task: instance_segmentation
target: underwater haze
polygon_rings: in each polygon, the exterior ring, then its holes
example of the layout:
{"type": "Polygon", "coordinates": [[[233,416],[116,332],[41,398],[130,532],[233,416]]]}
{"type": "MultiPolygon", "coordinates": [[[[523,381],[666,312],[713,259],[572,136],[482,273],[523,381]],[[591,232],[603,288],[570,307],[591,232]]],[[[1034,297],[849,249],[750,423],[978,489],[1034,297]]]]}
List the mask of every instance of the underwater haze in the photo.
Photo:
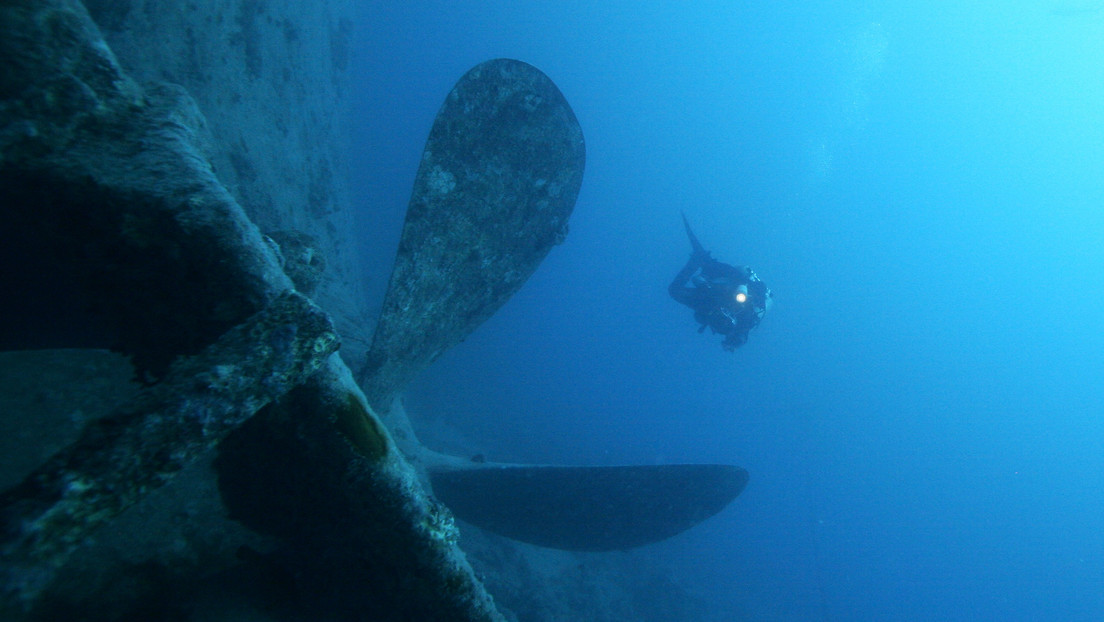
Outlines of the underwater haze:
{"type": "Polygon", "coordinates": [[[375,293],[382,298],[414,175],[433,116],[456,79],[479,61],[506,56],[536,65],[558,85],[579,118],[587,143],[587,168],[568,237],[501,311],[417,379],[405,398],[411,411],[439,417],[493,461],[559,464],[730,463],[751,472],[747,490],[723,512],[678,537],[640,550],[709,604],[712,620],[906,620],[1095,621],[1104,619],[1104,186],[1104,2],[1074,0],[986,2],[809,2],[504,0],[370,3],[356,74],[355,168],[375,293]],[[700,334],[689,310],[667,297],[667,285],[690,255],[679,211],[718,260],[751,266],[775,293],[775,306],[736,353],[723,352],[718,335],[700,334]]]}

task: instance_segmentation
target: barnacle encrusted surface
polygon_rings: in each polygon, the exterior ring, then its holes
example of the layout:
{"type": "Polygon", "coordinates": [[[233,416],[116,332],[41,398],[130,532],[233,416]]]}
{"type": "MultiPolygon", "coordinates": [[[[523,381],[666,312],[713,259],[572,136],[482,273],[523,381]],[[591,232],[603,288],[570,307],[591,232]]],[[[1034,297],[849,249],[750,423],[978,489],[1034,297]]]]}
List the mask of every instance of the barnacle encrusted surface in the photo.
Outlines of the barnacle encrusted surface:
{"type": "Polygon", "coordinates": [[[499,59],[478,64],[459,80],[440,109],[426,143],[410,202],[387,294],[361,379],[372,408],[385,411],[390,406],[391,396],[447,349],[460,342],[520,289],[552,247],[564,239],[583,176],[585,153],[583,136],[575,115],[556,85],[539,70],[519,60],[499,59]]]}

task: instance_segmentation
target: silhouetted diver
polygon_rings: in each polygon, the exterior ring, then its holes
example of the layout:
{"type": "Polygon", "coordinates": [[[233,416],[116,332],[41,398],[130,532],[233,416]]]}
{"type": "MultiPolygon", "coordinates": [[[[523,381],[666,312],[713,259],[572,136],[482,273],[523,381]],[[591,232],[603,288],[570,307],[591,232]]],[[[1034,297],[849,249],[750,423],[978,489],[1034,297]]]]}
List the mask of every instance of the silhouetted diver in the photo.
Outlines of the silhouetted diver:
{"type": "Polygon", "coordinates": [[[695,320],[700,324],[699,333],[710,327],[714,333],[725,335],[722,345],[726,351],[732,351],[746,342],[749,331],[758,324],[772,304],[772,293],[749,266],[735,267],[716,260],[703,247],[691,229],[686,216],[681,214],[693,250],[689,261],[669,285],[669,292],[672,298],[694,310],[695,320]]]}

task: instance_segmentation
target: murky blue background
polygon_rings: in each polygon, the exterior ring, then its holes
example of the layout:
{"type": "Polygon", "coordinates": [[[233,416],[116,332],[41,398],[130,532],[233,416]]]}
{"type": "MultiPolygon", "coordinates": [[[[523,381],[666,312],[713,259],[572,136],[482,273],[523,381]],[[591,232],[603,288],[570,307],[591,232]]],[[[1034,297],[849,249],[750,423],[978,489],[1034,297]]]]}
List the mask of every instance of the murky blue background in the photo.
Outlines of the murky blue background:
{"type": "Polygon", "coordinates": [[[555,81],[574,108],[587,140],[587,170],[569,235],[510,304],[414,383],[408,399],[414,409],[444,417],[492,460],[565,464],[720,462],[739,464],[752,473],[748,490],[723,513],[682,536],[645,550],[713,604],[717,620],[1104,620],[1104,131],[1104,4],[1096,2],[801,2],[509,1],[372,3],[356,81],[359,124],[351,129],[372,288],[382,297],[416,166],[434,114],[454,81],[478,61],[509,56],[535,64],[555,81]],[[750,264],[775,292],[776,306],[736,354],[723,353],[717,336],[699,335],[688,311],[667,297],[666,285],[690,254],[678,212],[685,210],[703,243],[725,262],[750,264]]]}

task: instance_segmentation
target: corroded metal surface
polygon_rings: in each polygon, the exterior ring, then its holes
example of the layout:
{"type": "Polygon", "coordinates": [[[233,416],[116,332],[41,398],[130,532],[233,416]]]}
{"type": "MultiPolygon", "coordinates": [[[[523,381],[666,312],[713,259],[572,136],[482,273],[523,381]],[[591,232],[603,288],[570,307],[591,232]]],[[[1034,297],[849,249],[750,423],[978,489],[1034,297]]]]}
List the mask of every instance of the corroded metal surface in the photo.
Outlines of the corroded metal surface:
{"type": "MultiPolygon", "coordinates": [[[[216,177],[201,145],[204,117],[182,88],[155,84],[140,87],[126,76],[78,0],[16,0],[0,3],[0,57],[8,63],[0,76],[0,232],[15,245],[17,265],[51,287],[37,288],[24,277],[5,290],[4,311],[34,298],[49,315],[36,325],[52,346],[114,345],[129,356],[149,388],[0,496],[0,617],[4,619],[145,619],[143,605],[189,595],[202,575],[220,570],[205,562],[237,547],[235,540],[173,541],[167,547],[136,550],[132,557],[89,557],[89,537],[119,526],[123,510],[158,503],[158,493],[173,493],[172,476],[260,408],[309,376],[314,391],[296,392],[297,414],[309,409],[311,428],[292,428],[293,421],[265,419],[288,428],[274,433],[315,435],[294,448],[326,447],[328,462],[283,454],[263,445],[255,463],[293,463],[324,470],[297,474],[305,481],[335,494],[327,507],[343,517],[339,523],[319,514],[311,527],[358,526],[352,537],[347,529],[308,535],[288,528],[283,546],[320,560],[297,591],[302,600],[324,607],[333,575],[342,580],[353,610],[381,619],[502,620],[458,548],[443,512],[429,498],[361,398],[341,358],[330,355],[337,343],[327,316],[294,292],[271,247],[216,177]],[[103,331],[51,331],[60,322],[73,321],[79,329],[90,316],[103,320],[103,331]],[[357,575],[323,564],[333,552],[353,557],[357,575]],[[53,297],[51,289],[79,288],[81,296],[53,297]],[[67,587],[99,581],[91,591],[67,587]],[[153,574],[172,581],[145,582],[153,574]],[[374,545],[388,537],[388,549],[374,545]],[[121,580],[100,582],[104,574],[121,580]]],[[[285,586],[277,579],[269,592],[250,592],[265,607],[284,602],[285,586]]],[[[295,619],[351,619],[316,609],[295,619]]],[[[163,531],[163,523],[136,526],[147,536],[163,531]]],[[[263,495],[279,495],[279,486],[257,489],[263,495]]],[[[184,514],[171,520],[192,523],[184,514]]]]}
{"type": "Polygon", "coordinates": [[[263,406],[305,381],[338,348],[339,340],[327,315],[299,293],[287,292],[248,321],[230,331],[196,357],[179,358],[165,378],[104,419],[89,426],[78,440],[31,473],[22,483],[0,494],[0,592],[8,599],[22,602],[36,595],[69,554],[93,532],[154,489],[160,487],[197,456],[210,449],[263,406]]]}
{"type": "Polygon", "coordinates": [[[554,244],[562,243],[582,180],[585,158],[583,135],[572,110],[556,86],[538,69],[517,60],[499,59],[477,65],[457,82],[438,114],[426,144],[412,194],[386,298],[361,380],[372,407],[386,411],[393,395],[446,350],[461,341],[520,289],[554,244]]]}

